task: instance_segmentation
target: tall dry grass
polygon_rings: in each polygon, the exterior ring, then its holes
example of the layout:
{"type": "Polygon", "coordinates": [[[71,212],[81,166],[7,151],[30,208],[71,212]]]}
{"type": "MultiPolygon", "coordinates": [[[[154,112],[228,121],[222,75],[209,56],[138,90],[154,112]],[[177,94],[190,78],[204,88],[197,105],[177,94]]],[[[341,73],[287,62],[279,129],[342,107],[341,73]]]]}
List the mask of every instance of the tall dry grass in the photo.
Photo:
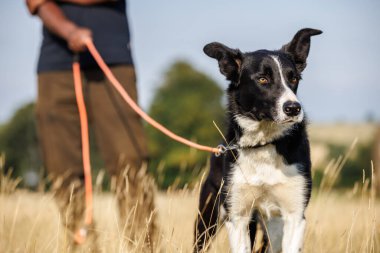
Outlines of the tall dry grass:
{"type": "MultiPolygon", "coordinates": [[[[380,252],[380,226],[379,217],[380,203],[376,197],[375,188],[373,182],[374,175],[365,175],[350,189],[343,191],[335,191],[333,187],[347,158],[343,157],[331,162],[326,168],[320,189],[314,190],[310,205],[307,210],[306,217],[308,222],[305,243],[304,252],[344,252],[373,253],[380,252]]],[[[22,190],[6,189],[18,184],[5,175],[1,175],[0,180],[0,243],[0,252],[5,253],[27,252],[32,253],[70,252],[66,245],[67,235],[61,224],[61,219],[51,193],[35,193],[22,190]]],[[[199,184],[196,188],[173,191],[159,192],[156,201],[160,230],[159,242],[154,249],[155,252],[192,252],[193,230],[197,209],[197,200],[199,192],[199,184]]],[[[99,241],[102,252],[139,252],[139,246],[127,249],[125,241],[129,239],[124,237],[119,223],[115,197],[110,194],[97,191],[95,197],[94,208],[97,231],[100,236],[99,241]]],[[[209,251],[210,252],[229,252],[228,238],[225,229],[221,228],[209,251]]],[[[348,151],[346,157],[350,156],[348,151]]]]}

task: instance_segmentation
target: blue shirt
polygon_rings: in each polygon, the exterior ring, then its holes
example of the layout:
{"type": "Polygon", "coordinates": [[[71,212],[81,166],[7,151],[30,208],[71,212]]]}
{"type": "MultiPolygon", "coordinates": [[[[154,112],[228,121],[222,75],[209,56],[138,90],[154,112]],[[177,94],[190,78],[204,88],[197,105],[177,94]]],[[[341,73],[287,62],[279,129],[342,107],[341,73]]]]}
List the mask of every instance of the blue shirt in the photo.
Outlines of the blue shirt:
{"type": "MultiPolygon", "coordinates": [[[[130,36],[126,11],[126,4],[125,0],[117,0],[119,1],[109,3],[87,6],[83,6],[74,4],[57,2],[68,19],[69,19],[79,26],[89,28],[92,32],[94,43],[103,58],[107,64],[112,65],[122,64],[133,65],[130,46],[130,36]]],[[[43,38],[38,62],[37,73],[44,72],[62,70],[68,70],[72,69],[73,53],[68,47],[66,41],[48,31],[46,27],[43,27],[43,38]]],[[[97,66],[89,52],[80,53],[80,62],[82,68],[93,68],[97,66]]]]}

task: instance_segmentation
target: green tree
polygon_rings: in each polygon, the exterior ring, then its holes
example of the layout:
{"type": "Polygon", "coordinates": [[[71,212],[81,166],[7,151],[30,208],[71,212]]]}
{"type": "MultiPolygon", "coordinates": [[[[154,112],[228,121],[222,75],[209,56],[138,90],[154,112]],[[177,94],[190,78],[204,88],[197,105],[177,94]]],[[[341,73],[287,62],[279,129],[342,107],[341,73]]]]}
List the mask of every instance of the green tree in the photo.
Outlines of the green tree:
{"type": "Polygon", "coordinates": [[[0,152],[5,153],[6,157],[5,169],[12,167],[14,171],[14,176],[22,176],[26,171],[30,170],[39,171],[41,164],[41,160],[39,156],[34,112],[34,103],[28,103],[17,110],[8,123],[1,127],[0,136],[0,152]]]}
{"type": "MultiPolygon", "coordinates": [[[[25,176],[25,173],[33,171],[38,175],[43,166],[40,152],[39,141],[37,137],[35,113],[35,103],[28,103],[19,108],[8,122],[0,127],[0,153],[4,153],[6,160],[5,169],[7,170],[11,168],[13,169],[12,177],[21,177],[25,176]]],[[[90,131],[91,161],[94,176],[98,174],[100,168],[103,168],[104,164],[94,141],[94,135],[92,131],[90,131]]]]}
{"type": "MultiPolygon", "coordinates": [[[[164,80],[157,90],[149,110],[149,114],[155,119],[174,132],[179,135],[205,145],[215,146],[221,141],[221,136],[213,124],[213,120],[222,127],[224,115],[222,103],[223,90],[211,79],[206,75],[196,70],[190,64],[180,61],[173,64],[166,73],[164,80]]],[[[156,170],[158,162],[165,162],[163,176],[159,177],[158,183],[163,187],[171,185],[176,178],[180,178],[182,184],[190,180],[193,175],[194,168],[204,165],[209,154],[206,152],[196,151],[174,141],[155,129],[148,127],[149,145],[152,158],[151,168],[152,172],[159,176],[156,170]]]]}

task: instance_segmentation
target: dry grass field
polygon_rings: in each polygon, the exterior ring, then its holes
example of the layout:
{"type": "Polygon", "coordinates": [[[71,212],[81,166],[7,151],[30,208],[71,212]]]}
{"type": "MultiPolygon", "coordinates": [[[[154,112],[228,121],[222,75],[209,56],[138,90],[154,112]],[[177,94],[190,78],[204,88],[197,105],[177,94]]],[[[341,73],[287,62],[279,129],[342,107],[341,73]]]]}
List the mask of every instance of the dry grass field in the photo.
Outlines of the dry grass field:
{"type": "MultiPolygon", "coordinates": [[[[321,187],[314,190],[310,205],[307,210],[306,216],[308,223],[304,249],[306,253],[344,252],[367,253],[375,253],[380,252],[380,201],[375,192],[375,185],[370,183],[375,175],[363,175],[363,178],[358,178],[358,182],[349,189],[336,191],[333,187],[340,173],[346,159],[343,157],[325,167],[321,187]]],[[[0,253],[49,253],[53,252],[62,253],[70,252],[66,246],[67,235],[65,230],[61,225],[62,218],[59,214],[51,193],[33,192],[15,189],[16,182],[10,179],[8,175],[0,174],[0,253]]],[[[152,252],[192,252],[193,228],[197,210],[197,201],[199,190],[199,184],[192,189],[172,190],[157,193],[156,203],[160,230],[159,242],[152,252]]],[[[119,225],[115,199],[112,194],[99,192],[95,196],[94,214],[102,252],[139,252],[138,247],[126,249],[126,242],[127,238],[122,236],[122,229],[119,225]]],[[[336,135],[328,137],[325,131],[317,131],[313,135],[314,128],[310,129],[313,143],[330,141],[334,138],[340,141],[350,144],[353,139],[357,137],[361,138],[360,133],[367,134],[375,128],[368,127],[365,131],[357,131],[353,128],[346,131],[346,136],[341,136],[343,131],[335,131],[336,135]],[[347,141],[349,135],[351,141],[347,141]]],[[[226,231],[222,227],[208,252],[230,252],[226,231]]],[[[346,156],[351,155],[348,150],[346,156]]]]}
{"type": "MultiPolygon", "coordinates": [[[[305,252],[342,252],[373,253],[380,252],[380,223],[378,219],[380,214],[380,204],[368,187],[369,179],[359,183],[351,190],[344,192],[328,192],[322,190],[314,194],[306,215],[308,223],[305,246],[305,252]]],[[[65,247],[65,231],[61,225],[61,219],[51,194],[33,193],[25,191],[17,191],[13,194],[0,194],[0,252],[7,253],[25,252],[32,253],[69,252],[65,247]]],[[[192,252],[193,228],[196,211],[198,191],[195,189],[161,193],[158,194],[157,203],[157,211],[159,215],[160,237],[159,245],[154,252],[192,252]]],[[[139,252],[133,248],[128,251],[125,247],[125,241],[119,228],[115,200],[112,195],[103,193],[95,195],[95,214],[102,252],[139,252]]],[[[225,230],[221,229],[209,252],[229,252],[228,240],[225,230]]]]}
{"type": "Polygon", "coordinates": [[[308,131],[310,138],[311,142],[324,143],[330,143],[344,145],[348,146],[357,138],[360,143],[366,143],[372,140],[374,136],[378,126],[372,123],[365,123],[349,124],[345,123],[327,124],[319,124],[313,123],[308,127],[308,131]]]}

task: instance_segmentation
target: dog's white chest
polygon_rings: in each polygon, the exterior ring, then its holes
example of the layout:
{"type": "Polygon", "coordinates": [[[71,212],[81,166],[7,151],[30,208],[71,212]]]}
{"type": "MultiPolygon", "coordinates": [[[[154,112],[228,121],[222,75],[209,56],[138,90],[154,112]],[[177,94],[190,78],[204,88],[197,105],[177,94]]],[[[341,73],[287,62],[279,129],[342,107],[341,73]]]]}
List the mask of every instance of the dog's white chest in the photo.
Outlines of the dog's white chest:
{"type": "Polygon", "coordinates": [[[287,165],[284,161],[281,155],[277,153],[274,145],[269,145],[257,149],[247,150],[241,150],[238,158],[232,169],[231,182],[231,206],[235,207],[237,212],[248,212],[254,207],[261,209],[269,216],[271,212],[276,211],[290,210],[301,208],[303,202],[305,185],[304,178],[298,173],[297,164],[287,165]]]}
{"type": "Polygon", "coordinates": [[[236,184],[248,184],[254,186],[270,186],[287,183],[294,176],[298,175],[297,165],[286,165],[282,157],[276,151],[274,145],[268,145],[268,146],[250,150],[242,150],[233,168],[233,182],[236,184]]]}

